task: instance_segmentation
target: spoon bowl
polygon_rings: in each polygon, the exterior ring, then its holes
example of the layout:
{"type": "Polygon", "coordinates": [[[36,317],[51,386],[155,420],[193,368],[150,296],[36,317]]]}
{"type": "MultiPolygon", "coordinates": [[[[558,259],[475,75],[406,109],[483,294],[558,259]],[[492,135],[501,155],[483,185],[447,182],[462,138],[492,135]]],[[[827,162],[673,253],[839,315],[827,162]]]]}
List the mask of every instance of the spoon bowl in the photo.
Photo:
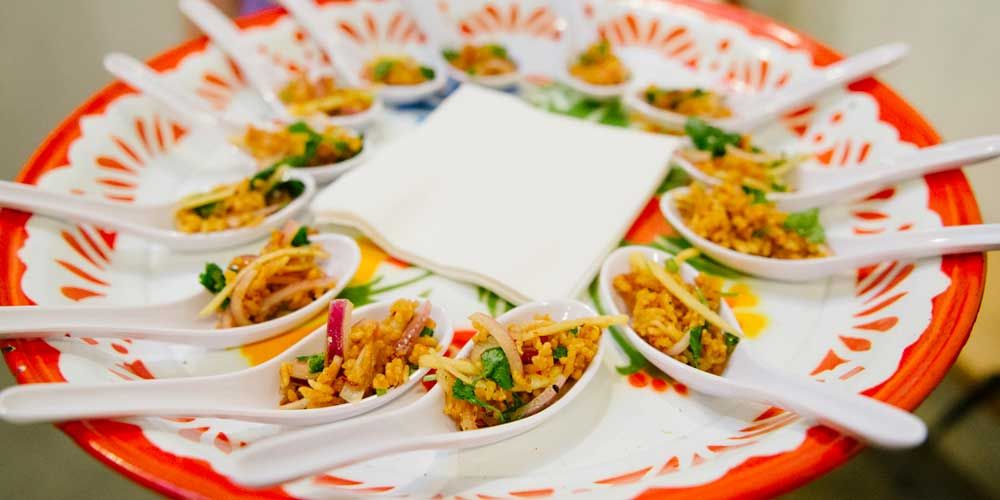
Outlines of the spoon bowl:
{"type": "Polygon", "coordinates": [[[305,188],[301,194],[281,209],[269,215],[259,225],[206,233],[186,233],[176,230],[174,224],[175,203],[145,204],[108,201],[85,198],[80,196],[49,191],[30,185],[0,180],[0,206],[11,208],[68,221],[88,223],[101,227],[129,233],[179,252],[201,252],[235,247],[265,237],[304,209],[316,192],[316,184],[312,177],[296,172],[287,172],[284,177],[301,181],[305,188]]]}
{"type": "MultiPolygon", "coordinates": [[[[714,89],[728,100],[734,116],[718,119],[705,119],[713,126],[735,132],[746,133],[773,122],[783,114],[804,106],[824,93],[868,76],[902,59],[909,52],[909,46],[902,43],[891,43],[867,51],[822,68],[816,75],[788,85],[780,89],[751,96],[732,92],[725,89],[714,89]]],[[[639,97],[639,91],[646,86],[635,86],[627,91],[624,99],[626,106],[661,126],[673,130],[682,130],[688,116],[656,108],[639,97]]]]}
{"type": "Polygon", "coordinates": [[[730,267],[751,275],[783,282],[803,282],[827,277],[855,270],[868,265],[899,259],[915,259],[933,256],[964,253],[974,253],[1000,249],[1000,224],[988,224],[946,227],[932,230],[918,230],[873,236],[842,238],[829,238],[826,243],[830,250],[831,256],[795,260],[764,257],[742,253],[719,245],[699,235],[686,225],[676,206],[676,198],[687,193],[688,188],[678,188],[665,193],[660,200],[660,210],[668,222],[689,242],[710,257],[730,267]]]}
{"type": "MultiPolygon", "coordinates": [[[[404,384],[389,390],[381,396],[373,395],[356,402],[322,408],[292,410],[279,408],[280,396],[279,370],[282,363],[293,362],[297,357],[326,352],[326,325],[318,328],[277,356],[252,368],[220,375],[174,379],[163,379],[97,384],[35,384],[12,387],[0,393],[0,419],[16,423],[49,422],[96,418],[114,418],[130,416],[158,416],[234,418],[249,421],[298,426],[335,422],[369,412],[387,404],[407,392],[425,376],[429,369],[422,368],[412,373],[404,384]]],[[[435,335],[442,353],[450,344],[454,333],[446,312],[434,305],[430,317],[436,322],[435,335]]],[[[380,320],[388,315],[392,301],[385,301],[361,307],[354,311],[352,318],[380,320]]]]}
{"type": "MultiPolygon", "coordinates": [[[[264,440],[233,454],[232,459],[221,471],[237,482],[250,486],[264,486],[382,456],[414,450],[447,450],[482,446],[508,439],[523,433],[554,417],[582,392],[600,368],[605,342],[602,339],[598,352],[580,379],[571,385],[554,403],[537,413],[512,422],[476,430],[458,432],[453,421],[443,413],[444,397],[441,386],[437,385],[414,403],[396,410],[349,421],[299,431],[264,440]]],[[[538,314],[549,314],[554,321],[597,315],[590,307],[574,300],[554,300],[530,303],[511,310],[496,319],[500,324],[528,321],[538,314]]],[[[460,359],[469,355],[474,345],[470,340],[456,357],[460,359]]]]}
{"type": "Polygon", "coordinates": [[[321,234],[310,237],[313,242],[321,245],[330,256],[321,263],[323,270],[336,281],[334,287],[306,306],[274,319],[251,325],[227,328],[215,328],[215,318],[199,318],[199,311],[211,301],[213,295],[203,289],[186,298],[168,303],[137,306],[16,306],[0,308],[0,339],[13,338],[62,338],[68,335],[74,337],[126,338],[194,345],[212,349],[232,348],[263,340],[285,332],[319,314],[328,303],[341,292],[356,272],[361,260],[360,249],[352,238],[335,234],[321,234]]]}
{"type": "MultiPolygon", "coordinates": [[[[828,383],[820,383],[792,374],[784,373],[759,363],[752,344],[744,341],[735,348],[723,373],[716,375],[695,368],[679,361],[653,347],[628,325],[622,327],[631,343],[654,365],[678,381],[699,392],[722,398],[748,400],[781,407],[848,433],[859,436],[874,445],[887,448],[907,448],[919,445],[926,438],[927,428],[918,418],[907,412],[882,402],[843,390],[828,383]]],[[[602,266],[599,278],[599,295],[601,303],[610,314],[629,314],[630,312],[612,285],[614,277],[630,272],[629,256],[638,251],[656,265],[662,265],[673,256],[652,248],[634,246],[621,248],[611,253],[602,266]]],[[[738,322],[726,301],[721,300],[719,315],[737,330],[733,333],[743,337],[738,322]]],[[[693,282],[699,272],[687,264],[682,264],[680,273],[684,282],[693,282]]]]}

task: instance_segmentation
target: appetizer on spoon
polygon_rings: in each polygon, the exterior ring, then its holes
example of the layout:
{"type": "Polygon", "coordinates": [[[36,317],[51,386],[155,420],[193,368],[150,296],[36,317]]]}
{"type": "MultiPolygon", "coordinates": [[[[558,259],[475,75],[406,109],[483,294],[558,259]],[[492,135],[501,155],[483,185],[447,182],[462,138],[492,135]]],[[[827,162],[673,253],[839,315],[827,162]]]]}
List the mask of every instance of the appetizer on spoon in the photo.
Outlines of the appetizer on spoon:
{"type": "Polygon", "coordinates": [[[407,392],[425,376],[429,369],[417,367],[408,360],[430,353],[443,352],[451,342],[452,328],[444,311],[425,302],[403,299],[372,304],[353,310],[349,301],[333,301],[328,327],[319,328],[277,356],[255,367],[222,375],[98,384],[37,384],[17,386],[0,392],[0,419],[17,423],[139,416],[219,417],[298,426],[335,422],[377,409],[407,392]],[[332,346],[350,337],[353,343],[338,351],[332,346]],[[289,398],[295,398],[293,402],[281,404],[289,398]]]}
{"type": "Polygon", "coordinates": [[[174,202],[157,204],[140,204],[88,199],[80,196],[47,191],[27,184],[0,181],[0,205],[64,220],[88,223],[109,229],[130,233],[177,251],[196,252],[229,248],[260,239],[284,224],[305,207],[316,191],[315,181],[311,177],[291,171],[285,166],[264,169],[252,176],[231,184],[220,185],[208,192],[187,195],[174,202]]]}
{"type": "Polygon", "coordinates": [[[60,338],[64,336],[142,339],[202,346],[208,348],[229,348],[259,341],[283,333],[315,316],[347,285],[360,264],[360,250],[352,238],[333,234],[313,235],[307,227],[290,224],[282,231],[275,231],[260,255],[238,255],[224,268],[209,262],[198,279],[204,289],[185,298],[168,303],[137,306],[17,306],[0,308],[0,338],[60,338]]]}
{"type": "Polygon", "coordinates": [[[846,170],[823,168],[801,164],[809,157],[770,153],[754,146],[749,135],[730,133],[712,126],[697,118],[691,118],[685,125],[685,132],[690,142],[689,146],[678,149],[673,161],[697,180],[708,185],[719,185],[726,181],[739,183],[749,190],[758,191],[784,211],[799,211],[850,199],[857,199],[904,180],[992,159],[1000,156],[1000,136],[984,136],[927,147],[886,160],[871,168],[846,170]]]}
{"type": "Polygon", "coordinates": [[[407,104],[423,100],[442,90],[447,82],[444,66],[441,61],[414,44],[401,45],[388,51],[380,47],[373,53],[361,47],[347,47],[335,31],[327,28],[321,21],[324,17],[312,0],[278,0],[293,15],[331,60],[338,59],[351,87],[374,85],[380,97],[389,104],[407,104]],[[358,57],[358,51],[363,51],[367,60],[358,57]]]}
{"type": "Polygon", "coordinates": [[[631,80],[631,72],[616,54],[607,40],[599,38],[593,25],[587,22],[583,2],[576,0],[551,0],[552,6],[566,22],[566,30],[563,44],[567,54],[567,65],[560,70],[561,80],[575,90],[592,99],[601,100],[614,99],[624,94],[631,80]]]}
{"type": "Polygon", "coordinates": [[[246,153],[248,163],[265,166],[283,164],[299,168],[320,183],[328,182],[361,163],[368,157],[368,150],[364,136],[349,129],[315,120],[318,131],[305,121],[298,121],[289,125],[282,125],[235,120],[204,106],[195,98],[186,92],[171,85],[160,75],[140,61],[123,54],[113,53],[105,56],[104,65],[108,71],[130,85],[159,101],[188,122],[201,126],[200,131],[210,128],[223,129],[226,134],[237,137],[232,142],[239,146],[238,151],[246,153]]]}
{"type": "Polygon", "coordinates": [[[626,318],[596,316],[588,306],[570,299],[531,303],[516,308],[495,319],[479,313],[469,317],[478,333],[454,359],[432,355],[422,356],[420,366],[436,368],[437,385],[411,405],[386,413],[291,433],[261,441],[232,455],[232,460],[223,472],[237,482],[253,486],[268,485],[384,455],[423,449],[455,449],[486,445],[521,434],[552,418],[582,392],[600,368],[603,345],[601,341],[602,330],[611,324],[619,324],[626,318]]]}
{"type": "Polygon", "coordinates": [[[447,64],[448,74],[462,83],[470,82],[496,89],[506,89],[516,85],[521,81],[517,62],[511,58],[508,48],[498,40],[491,40],[484,43],[466,43],[460,39],[454,29],[447,26],[442,14],[438,11],[434,2],[429,0],[401,0],[401,4],[416,21],[423,32],[427,35],[431,45],[437,48],[447,64]]]}
{"type": "Polygon", "coordinates": [[[233,22],[207,0],[180,0],[181,11],[215,43],[235,61],[254,89],[263,99],[276,119],[286,123],[305,118],[322,119],[337,125],[355,128],[363,128],[372,124],[382,108],[380,100],[367,89],[337,86],[337,78],[350,82],[349,72],[340,67],[338,58],[331,59],[338,77],[317,72],[310,74],[304,73],[289,80],[285,73],[274,67],[257,53],[233,22]]]}
{"type": "Polygon", "coordinates": [[[647,81],[639,82],[625,93],[625,104],[634,111],[641,114],[655,123],[670,130],[680,130],[690,116],[699,117],[720,128],[741,132],[748,132],[777,120],[781,115],[805,105],[826,92],[861,79],[896,62],[906,55],[909,49],[908,44],[894,43],[875,48],[822,68],[817,75],[767,93],[747,95],[716,88],[692,87],[676,88],[660,86],[647,81]]]}
{"type": "Polygon", "coordinates": [[[631,343],[651,362],[670,376],[695,390],[718,397],[749,400],[778,406],[860,437],[874,445],[887,448],[906,448],[918,446],[926,437],[926,426],[915,416],[888,404],[768,367],[755,360],[754,346],[739,342],[742,335],[734,315],[722,298],[719,279],[700,274],[683,260],[698,253],[691,248],[674,257],[649,247],[624,247],[613,252],[603,264],[599,280],[600,301],[608,311],[631,316],[629,323],[624,329],[631,343]]]}
{"type": "Polygon", "coordinates": [[[881,262],[962,253],[975,253],[1000,249],[1000,224],[957,226],[928,230],[914,230],[874,236],[838,238],[827,238],[819,217],[818,208],[789,214],[780,210],[760,193],[735,183],[726,183],[711,188],[696,183],[689,187],[671,190],[660,199],[660,209],[667,221],[695,247],[714,259],[742,272],[779,281],[797,282],[823,278],[881,262]]]}

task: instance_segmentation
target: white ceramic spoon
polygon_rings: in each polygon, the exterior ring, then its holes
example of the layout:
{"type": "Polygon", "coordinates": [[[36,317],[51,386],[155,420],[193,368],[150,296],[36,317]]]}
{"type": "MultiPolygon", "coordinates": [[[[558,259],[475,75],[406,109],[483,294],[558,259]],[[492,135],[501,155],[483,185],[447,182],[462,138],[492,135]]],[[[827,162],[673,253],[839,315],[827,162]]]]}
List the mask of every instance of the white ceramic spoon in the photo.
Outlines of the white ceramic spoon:
{"type": "MultiPolygon", "coordinates": [[[[221,471],[236,482],[251,486],[264,486],[382,456],[417,450],[445,450],[482,446],[510,438],[525,432],[554,417],[582,392],[600,368],[605,343],[602,339],[601,347],[582,377],[574,383],[552,404],[538,413],[509,423],[471,431],[458,431],[454,422],[443,413],[444,395],[439,384],[411,405],[389,412],[350,421],[294,432],[258,442],[233,454],[221,471]]],[[[554,300],[525,304],[509,311],[496,319],[502,324],[532,320],[536,314],[549,314],[555,321],[597,315],[590,307],[573,300],[554,300]]],[[[456,357],[465,358],[472,349],[471,340],[456,357]]]]}
{"type": "MultiPolygon", "coordinates": [[[[341,71],[346,74],[349,85],[356,87],[373,85],[360,77],[360,70],[367,61],[361,61],[353,69],[345,58],[350,57],[350,49],[344,46],[335,32],[322,23],[323,14],[311,0],[279,0],[280,4],[286,8],[303,27],[332,61],[340,61],[341,71]]],[[[430,57],[422,51],[408,46],[408,54],[421,63],[434,69],[435,75],[433,79],[416,85],[381,85],[377,87],[378,94],[389,104],[408,104],[423,100],[442,90],[447,82],[446,69],[438,57],[430,57]]]]}
{"type": "MultiPolygon", "coordinates": [[[[245,122],[228,117],[224,114],[208,108],[187,92],[168,83],[161,75],[133,57],[119,53],[111,53],[104,57],[104,66],[111,73],[133,87],[154,98],[185,120],[203,127],[223,129],[227,135],[243,135],[250,125],[260,129],[273,130],[280,125],[252,121],[245,122]]],[[[328,183],[367,160],[371,147],[365,137],[362,151],[357,155],[349,159],[335,163],[308,167],[299,167],[295,170],[309,175],[318,183],[328,183]]],[[[243,157],[243,161],[256,165],[257,160],[239,148],[225,141],[226,144],[232,146],[243,157]]]]}
{"type": "Polygon", "coordinates": [[[690,243],[712,258],[730,267],[748,274],[783,282],[800,282],[823,278],[850,271],[869,265],[894,260],[907,260],[941,255],[983,252],[1000,249],[1000,224],[986,224],[944,227],[930,230],[914,230],[874,236],[839,238],[827,238],[826,243],[832,255],[825,257],[794,260],[762,257],[738,252],[714,243],[702,237],[686,226],[676,206],[675,197],[685,194],[688,188],[677,188],[663,195],[660,201],[660,209],[667,221],[690,243]]]}
{"type": "MultiPolygon", "coordinates": [[[[909,46],[902,43],[892,43],[875,48],[822,68],[817,75],[773,92],[749,95],[730,93],[724,96],[733,113],[733,117],[706,120],[714,126],[736,132],[745,133],[775,121],[783,114],[807,104],[824,93],[868,76],[898,61],[908,53],[909,46]]],[[[657,108],[648,103],[640,95],[651,82],[639,82],[625,93],[624,102],[629,108],[666,128],[677,130],[683,129],[687,116],[657,108]]],[[[725,89],[713,89],[725,94],[725,89]]]]}
{"type": "MultiPolygon", "coordinates": [[[[180,0],[180,10],[215,43],[234,60],[246,76],[253,89],[260,95],[276,118],[280,121],[289,123],[296,121],[278,95],[278,90],[286,81],[286,77],[259,55],[233,22],[207,0],[180,0]]],[[[356,128],[364,128],[372,125],[381,112],[383,107],[378,96],[367,110],[349,115],[341,116],[323,116],[323,120],[342,126],[356,128]]],[[[338,78],[349,79],[348,75],[338,69],[338,78]]]]}
{"type": "Polygon", "coordinates": [[[7,207],[67,221],[89,223],[108,229],[130,233],[179,252],[198,252],[223,249],[241,245],[265,237],[304,209],[316,192],[316,182],[309,176],[295,172],[287,172],[285,178],[300,180],[305,187],[303,193],[277,212],[269,215],[259,225],[206,233],[185,233],[175,229],[174,216],[176,206],[175,202],[154,204],[129,203],[89,199],[81,196],[48,191],[31,185],[0,180],[0,206],[7,207]]]}
{"type": "MultiPolygon", "coordinates": [[[[222,375],[95,384],[35,384],[16,386],[0,392],[0,419],[16,423],[48,422],[100,418],[114,418],[130,416],[185,417],[219,417],[295,426],[313,425],[334,422],[375,410],[404,394],[420,381],[429,369],[422,368],[411,374],[406,382],[380,396],[372,395],[357,402],[316,409],[280,409],[280,387],[279,370],[282,363],[294,362],[297,357],[326,352],[327,327],[323,325],[277,356],[255,367],[222,375]]],[[[430,314],[436,325],[434,334],[443,352],[451,343],[453,331],[446,313],[435,305],[430,314]]],[[[354,311],[352,318],[356,321],[364,319],[380,320],[388,315],[392,300],[363,306],[354,311]]]]}
{"type": "Polygon", "coordinates": [[[22,306],[0,307],[0,339],[13,338],[41,338],[86,337],[139,339],[200,346],[215,349],[235,347],[259,341],[286,332],[320,313],[353,277],[360,263],[360,249],[352,238],[336,234],[322,234],[309,237],[311,241],[321,245],[331,256],[320,263],[325,273],[335,279],[335,286],[311,303],[293,312],[269,321],[240,327],[216,328],[216,317],[199,318],[198,313],[212,300],[212,294],[201,288],[191,296],[168,303],[136,306],[22,306]]]}
{"type": "MultiPolygon", "coordinates": [[[[783,211],[792,212],[828,205],[851,199],[858,199],[901,181],[989,160],[1000,156],[1000,136],[985,136],[960,140],[919,149],[885,161],[881,165],[863,169],[834,169],[803,165],[796,168],[789,174],[789,182],[796,190],[789,192],[770,192],[765,196],[783,211]]],[[[700,182],[711,185],[721,184],[722,180],[704,172],[676,153],[671,160],[700,182]]]]}
{"type": "MultiPolygon", "coordinates": [[[[624,329],[631,343],[654,365],[678,381],[697,391],[722,398],[746,400],[777,406],[859,437],[876,446],[893,449],[915,447],[925,440],[927,431],[923,421],[908,412],[877,400],[839,389],[833,383],[821,383],[763,365],[757,361],[752,343],[745,341],[736,346],[725,370],[721,376],[702,371],[676,360],[647,343],[628,325],[624,329]]],[[[637,251],[660,266],[673,256],[649,247],[633,246],[620,248],[610,254],[603,264],[599,280],[600,299],[608,314],[626,314],[630,312],[614,289],[612,282],[615,277],[630,272],[629,256],[637,251]]],[[[738,330],[739,324],[726,302],[722,301],[719,313],[724,320],[738,330]]],[[[690,284],[699,273],[687,263],[681,266],[681,277],[690,284]]],[[[733,332],[742,337],[742,332],[733,332]]]]}
{"type": "Polygon", "coordinates": [[[549,0],[552,7],[565,21],[567,25],[563,45],[566,52],[565,63],[558,71],[559,79],[568,86],[589,98],[600,101],[612,100],[626,93],[631,84],[631,73],[628,80],[619,84],[609,85],[595,85],[582,80],[571,74],[568,69],[590,45],[597,40],[597,34],[592,24],[587,22],[586,15],[584,11],[584,3],[578,0],[549,0]]]}
{"type": "MultiPolygon", "coordinates": [[[[454,67],[443,58],[443,51],[448,49],[453,50],[460,50],[463,43],[454,30],[447,25],[443,16],[439,13],[434,0],[399,0],[399,2],[415,21],[423,32],[427,35],[430,46],[436,47],[436,52],[449,76],[462,83],[472,83],[499,90],[513,88],[521,83],[521,73],[517,71],[501,75],[489,76],[481,76],[471,75],[454,67]]],[[[519,68],[520,65],[512,53],[508,55],[519,68]]]]}

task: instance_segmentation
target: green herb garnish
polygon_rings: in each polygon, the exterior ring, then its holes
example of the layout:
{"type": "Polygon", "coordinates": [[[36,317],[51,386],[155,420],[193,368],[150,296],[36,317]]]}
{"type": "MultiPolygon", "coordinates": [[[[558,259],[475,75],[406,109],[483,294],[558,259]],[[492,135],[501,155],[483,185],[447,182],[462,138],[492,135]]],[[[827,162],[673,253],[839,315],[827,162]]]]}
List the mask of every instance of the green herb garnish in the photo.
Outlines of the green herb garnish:
{"type": "Polygon", "coordinates": [[[759,189],[754,188],[749,186],[743,185],[742,188],[743,192],[752,197],[751,205],[763,204],[768,202],[765,192],[759,189]]]}
{"type": "Polygon", "coordinates": [[[664,180],[658,188],[656,192],[657,195],[661,195],[675,188],[685,186],[691,183],[692,180],[689,174],[681,168],[676,166],[672,166],[664,180]]]}
{"type": "Polygon", "coordinates": [[[308,227],[303,225],[298,228],[291,241],[291,245],[294,247],[298,247],[307,245],[311,244],[308,235],[308,227]]]}
{"type": "Polygon", "coordinates": [[[506,48],[500,45],[494,44],[490,44],[485,47],[496,57],[506,59],[508,57],[506,48]]]}
{"type": "Polygon", "coordinates": [[[282,165],[279,163],[266,168],[261,170],[254,175],[250,179],[250,189],[257,189],[257,183],[260,182],[266,183],[273,177],[278,169],[282,165]]]}
{"type": "Polygon", "coordinates": [[[665,261],[665,269],[669,272],[674,273],[678,273],[680,268],[675,259],[672,258],[665,261]]]}
{"type": "Polygon", "coordinates": [[[388,75],[395,63],[395,62],[391,60],[383,59],[378,62],[373,69],[373,77],[375,81],[383,81],[388,75]]]}
{"type": "Polygon", "coordinates": [[[419,335],[421,337],[433,337],[435,332],[434,329],[428,328],[430,327],[425,326],[422,330],[419,335]]]}
{"type": "Polygon", "coordinates": [[[567,356],[568,354],[568,350],[566,346],[561,345],[556,347],[553,351],[553,359],[557,360],[567,356]]]}
{"type": "Polygon", "coordinates": [[[689,330],[689,349],[691,356],[692,366],[698,368],[700,364],[700,359],[703,351],[702,340],[702,334],[704,329],[704,325],[698,325],[689,330]]]}
{"type": "Polygon", "coordinates": [[[699,88],[695,88],[691,93],[691,97],[696,98],[701,97],[707,94],[703,89],[699,88]]]}
{"type": "Polygon", "coordinates": [[[731,354],[740,341],[740,338],[737,336],[726,331],[723,335],[724,342],[727,348],[727,355],[731,354]]]}
{"type": "Polygon", "coordinates": [[[294,167],[301,167],[309,165],[313,162],[316,156],[319,146],[323,141],[323,136],[312,129],[309,125],[304,122],[296,122],[287,128],[289,133],[306,135],[307,139],[304,146],[304,152],[300,155],[287,157],[278,163],[285,164],[294,167]]]}
{"type": "Polygon", "coordinates": [[[445,59],[449,61],[453,61],[459,57],[459,51],[452,49],[442,49],[442,54],[445,59]]]}
{"type": "Polygon", "coordinates": [[[825,232],[819,220],[819,211],[817,207],[806,211],[788,214],[783,226],[794,231],[812,243],[823,243],[825,240],[825,232]]]}
{"type": "Polygon", "coordinates": [[[208,263],[205,265],[205,269],[199,276],[199,282],[210,292],[214,294],[218,293],[224,289],[226,285],[226,279],[223,271],[216,263],[208,263]]]}
{"type": "Polygon", "coordinates": [[[314,355],[300,356],[296,358],[298,361],[306,363],[309,369],[310,373],[319,373],[323,371],[325,367],[325,357],[321,354],[314,355]]]}
{"type": "Polygon", "coordinates": [[[687,120],[684,128],[687,135],[691,138],[692,142],[697,149],[710,152],[715,157],[720,157],[725,155],[727,145],[739,146],[741,139],[741,135],[734,133],[728,133],[718,128],[712,126],[703,120],[693,117],[687,120]]]}
{"type": "Polygon", "coordinates": [[[284,191],[293,199],[301,195],[305,190],[305,184],[301,181],[297,179],[290,179],[278,183],[269,190],[267,194],[269,194],[284,191]]]}
{"type": "Polygon", "coordinates": [[[575,336],[578,335],[579,331],[579,327],[574,327],[569,330],[569,333],[575,336]]]}
{"type": "Polygon", "coordinates": [[[508,360],[502,348],[496,347],[485,351],[479,356],[483,367],[482,376],[495,382],[503,389],[510,390],[513,388],[513,380],[508,360]]]}
{"type": "Polygon", "coordinates": [[[202,218],[206,218],[210,216],[219,206],[219,202],[214,202],[192,208],[193,210],[198,216],[202,218]]]}
{"type": "Polygon", "coordinates": [[[501,413],[501,422],[509,422],[518,418],[517,411],[525,404],[517,393],[513,393],[513,402],[508,405],[506,409],[501,413]]]}
{"type": "Polygon", "coordinates": [[[425,78],[429,80],[433,80],[436,75],[435,71],[431,68],[426,66],[420,66],[419,70],[420,70],[421,75],[425,78]]]}
{"type": "Polygon", "coordinates": [[[377,396],[381,396],[385,395],[388,391],[388,389],[384,388],[379,388],[375,390],[375,392],[377,396]]]}
{"type": "Polygon", "coordinates": [[[467,384],[460,379],[456,379],[453,385],[452,392],[452,396],[457,399],[466,401],[477,406],[479,406],[492,412],[502,419],[503,415],[496,407],[482,401],[476,396],[474,385],[470,384],[467,384]]]}

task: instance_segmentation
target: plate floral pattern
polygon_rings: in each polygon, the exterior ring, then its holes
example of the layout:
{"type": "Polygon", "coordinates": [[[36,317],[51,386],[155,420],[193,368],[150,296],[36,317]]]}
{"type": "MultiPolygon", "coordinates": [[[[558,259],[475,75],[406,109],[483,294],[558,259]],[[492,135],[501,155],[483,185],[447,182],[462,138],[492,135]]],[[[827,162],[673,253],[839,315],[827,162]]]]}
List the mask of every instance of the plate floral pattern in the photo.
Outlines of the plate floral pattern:
{"type": "MultiPolygon", "coordinates": [[[[508,442],[484,448],[444,453],[418,452],[370,461],[266,490],[244,490],[214,470],[236,449],[285,430],[278,426],[219,419],[149,418],[65,423],[60,426],[91,454],[144,484],[175,496],[315,498],[342,495],[486,498],[565,496],[766,496],[793,489],[844,461],[861,448],[858,442],[776,408],[700,396],[651,369],[615,334],[612,350],[591,391],[569,408],[573,418],[559,419],[508,442]]],[[[706,262],[705,270],[724,275],[738,319],[769,363],[912,409],[938,382],[967,338],[983,292],[983,257],[972,255],[909,262],[887,262],[824,282],[794,285],[752,280],[706,262]]],[[[163,200],[226,173],[228,153],[145,97],[117,83],[103,89],[59,126],[29,161],[18,180],[54,190],[126,202],[163,200]]],[[[802,35],[756,15],[710,2],[649,0],[589,2],[586,11],[597,27],[641,76],[727,85],[739,92],[768,92],[807,76],[839,56],[802,35]]],[[[5,210],[0,212],[1,304],[145,304],[168,300],[191,291],[200,264],[232,254],[174,255],[130,236],[5,210]]],[[[808,153],[818,165],[833,169],[877,168],[879,159],[938,142],[935,132],[913,109],[883,85],[868,79],[831,94],[762,131],[755,139],[769,148],[808,153]]],[[[125,381],[226,372],[262,362],[318,325],[320,318],[280,337],[224,353],[141,341],[90,339],[2,341],[6,361],[21,383],[125,381]]],[[[529,82],[520,93],[541,108],[615,126],[647,127],[617,105],[587,101],[552,80],[552,69],[560,58],[558,19],[542,0],[450,0],[437,3],[462,38],[500,40],[518,57],[529,82]]],[[[962,173],[955,171],[903,184],[821,214],[828,231],[863,235],[981,222],[974,199],[962,173]]],[[[440,277],[395,259],[363,239],[361,268],[343,295],[357,303],[403,296],[425,295],[449,309],[458,321],[474,311],[501,312],[511,306],[490,291],[440,277]]],[[[222,111],[250,114],[258,106],[235,67],[214,47],[199,39],[154,58],[151,64],[222,111]]],[[[324,2],[329,24],[361,48],[374,44],[425,43],[426,38],[403,11],[390,2],[324,2]]],[[[279,11],[271,11],[240,21],[260,51],[290,74],[325,63],[307,36],[279,11]]],[[[682,245],[659,214],[655,196],[627,233],[626,242],[675,249],[682,245]]],[[[380,143],[406,133],[433,108],[433,103],[395,108],[373,133],[380,143]]],[[[459,321],[456,346],[469,337],[469,326],[459,321]]],[[[420,388],[391,406],[419,397],[420,388]]]]}

